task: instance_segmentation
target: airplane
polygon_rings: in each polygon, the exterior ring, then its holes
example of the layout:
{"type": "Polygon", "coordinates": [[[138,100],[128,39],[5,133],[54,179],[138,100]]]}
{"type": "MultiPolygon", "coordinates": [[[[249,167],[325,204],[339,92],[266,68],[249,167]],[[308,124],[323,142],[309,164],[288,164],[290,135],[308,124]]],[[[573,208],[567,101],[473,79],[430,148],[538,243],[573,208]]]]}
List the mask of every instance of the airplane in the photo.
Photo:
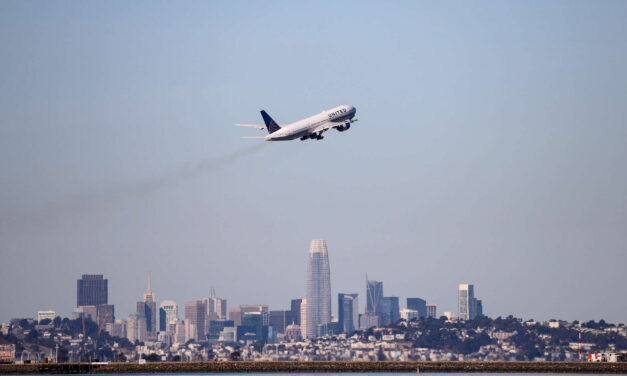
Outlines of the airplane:
{"type": "Polygon", "coordinates": [[[261,112],[265,125],[259,124],[235,124],[233,125],[257,128],[262,130],[266,129],[269,134],[265,136],[248,136],[242,138],[262,138],[266,141],[282,141],[298,139],[302,140],[312,139],[319,140],[323,139],[322,133],[332,128],[334,128],[341,132],[348,130],[353,122],[357,121],[354,117],[356,113],[355,107],[348,105],[342,105],[322,112],[316,115],[288,124],[281,126],[277,123],[263,110],[261,112]]]}

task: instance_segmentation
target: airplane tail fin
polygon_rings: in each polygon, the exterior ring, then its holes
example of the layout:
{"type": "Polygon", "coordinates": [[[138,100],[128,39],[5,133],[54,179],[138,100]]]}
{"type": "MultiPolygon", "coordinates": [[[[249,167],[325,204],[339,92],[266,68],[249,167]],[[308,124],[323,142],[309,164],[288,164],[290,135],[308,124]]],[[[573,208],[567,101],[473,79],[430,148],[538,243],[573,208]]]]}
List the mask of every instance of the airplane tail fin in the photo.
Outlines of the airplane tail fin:
{"type": "Polygon", "coordinates": [[[270,134],[271,134],[279,130],[280,126],[263,110],[262,109],[261,114],[262,116],[267,129],[270,134]]]}

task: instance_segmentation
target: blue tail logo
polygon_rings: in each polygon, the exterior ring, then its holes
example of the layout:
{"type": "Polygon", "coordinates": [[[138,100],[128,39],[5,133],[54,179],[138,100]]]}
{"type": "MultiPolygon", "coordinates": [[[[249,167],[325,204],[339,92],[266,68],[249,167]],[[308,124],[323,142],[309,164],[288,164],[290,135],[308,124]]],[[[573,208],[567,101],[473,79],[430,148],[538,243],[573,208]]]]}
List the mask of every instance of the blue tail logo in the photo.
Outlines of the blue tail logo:
{"type": "Polygon", "coordinates": [[[262,109],[261,114],[262,116],[267,129],[270,134],[271,134],[279,130],[280,126],[263,110],[262,109]]]}

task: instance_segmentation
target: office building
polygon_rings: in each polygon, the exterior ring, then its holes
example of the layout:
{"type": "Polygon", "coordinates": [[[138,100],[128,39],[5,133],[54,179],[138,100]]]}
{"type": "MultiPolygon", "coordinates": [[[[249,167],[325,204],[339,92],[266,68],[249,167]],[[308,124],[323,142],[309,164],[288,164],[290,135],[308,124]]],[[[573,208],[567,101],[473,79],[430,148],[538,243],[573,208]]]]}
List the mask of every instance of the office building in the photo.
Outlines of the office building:
{"type": "Polygon", "coordinates": [[[291,301],[291,305],[290,324],[293,323],[299,326],[301,326],[301,304],[303,300],[302,298],[297,298],[299,299],[292,299],[291,301]]]}
{"type": "Polygon", "coordinates": [[[264,342],[270,344],[278,343],[277,342],[277,333],[275,329],[271,326],[267,326],[267,334],[264,342]]]}
{"type": "Polygon", "coordinates": [[[474,286],[467,284],[460,284],[458,287],[458,316],[460,320],[469,320],[474,317],[475,313],[473,306],[474,294],[474,286]]]}
{"type": "Polygon", "coordinates": [[[269,326],[269,306],[267,305],[241,305],[240,308],[242,312],[242,314],[251,312],[253,313],[257,312],[260,313],[261,318],[262,322],[262,325],[267,326],[269,326]]]}
{"type": "Polygon", "coordinates": [[[325,240],[319,239],[314,239],[311,243],[309,255],[307,282],[306,338],[312,338],[317,336],[319,325],[331,322],[331,297],[330,270],[327,246],[325,240]]]}
{"type": "Polygon", "coordinates": [[[206,305],[200,300],[193,300],[187,302],[185,305],[185,318],[186,338],[188,341],[191,337],[196,340],[202,340],[206,339],[205,334],[205,327],[206,305]],[[191,332],[195,329],[196,333],[191,332]]]}
{"type": "Polygon", "coordinates": [[[324,324],[319,324],[317,330],[317,337],[321,337],[339,334],[341,333],[339,322],[335,320],[324,324]]]}
{"type": "Polygon", "coordinates": [[[227,300],[225,299],[220,298],[216,298],[215,307],[215,312],[219,314],[218,315],[221,320],[226,320],[227,318],[228,309],[227,300]]]}
{"type": "Polygon", "coordinates": [[[185,334],[185,342],[192,341],[196,342],[199,341],[199,332],[198,327],[189,320],[185,320],[184,322],[185,334]]]}
{"type": "Polygon", "coordinates": [[[39,325],[44,320],[50,320],[51,322],[54,320],[55,316],[55,311],[51,310],[47,310],[43,311],[38,311],[38,315],[37,315],[39,325]]]}
{"type": "Polygon", "coordinates": [[[102,304],[97,306],[80,306],[73,309],[72,316],[73,319],[77,319],[83,317],[92,321],[100,326],[101,323],[111,323],[115,321],[114,309],[114,305],[108,304],[102,304]]]}
{"type": "Polygon", "coordinates": [[[96,306],[79,306],[75,308],[74,309],[72,315],[72,319],[77,319],[83,317],[92,321],[95,323],[99,322],[98,321],[98,307],[96,306]]]}
{"type": "Polygon", "coordinates": [[[123,320],[115,320],[115,322],[105,324],[104,329],[111,337],[126,338],[127,336],[127,322],[123,320]]]}
{"type": "Polygon", "coordinates": [[[212,321],[221,320],[217,317],[219,316],[214,313],[216,312],[214,312],[206,314],[205,317],[205,334],[208,335],[209,335],[209,326],[210,326],[212,321]]]}
{"type": "Polygon", "coordinates": [[[96,321],[99,326],[103,323],[111,323],[115,322],[115,318],[114,305],[110,304],[102,304],[97,307],[97,321],[96,321]]]}
{"type": "Polygon", "coordinates": [[[301,322],[300,329],[301,327],[301,338],[306,338],[307,315],[307,299],[302,299],[300,304],[301,310],[300,320],[301,322]]]}
{"type": "Polygon", "coordinates": [[[146,331],[148,336],[152,338],[156,339],[157,325],[157,311],[155,297],[154,293],[152,292],[151,283],[150,273],[148,273],[147,284],[147,289],[143,296],[142,301],[137,302],[136,307],[136,313],[141,316],[145,317],[146,331]]]}
{"type": "Polygon", "coordinates": [[[147,339],[146,324],[146,317],[138,314],[132,314],[128,316],[127,325],[127,338],[131,343],[142,342],[147,339]]]}
{"type": "Polygon", "coordinates": [[[254,326],[242,325],[236,327],[236,331],[237,341],[252,342],[260,341],[266,343],[264,342],[268,342],[268,339],[271,334],[271,331],[268,326],[254,326]]]}
{"type": "Polygon", "coordinates": [[[235,342],[237,339],[237,328],[235,327],[226,327],[220,332],[219,341],[230,342],[235,342]]]}
{"type": "Polygon", "coordinates": [[[380,318],[379,314],[375,313],[365,313],[359,315],[359,328],[360,330],[364,330],[368,329],[372,327],[378,327],[380,324],[380,318]]]}
{"type": "Polygon", "coordinates": [[[147,331],[150,335],[154,335],[157,331],[157,316],[156,301],[154,293],[152,291],[151,282],[151,278],[150,273],[148,273],[147,286],[146,293],[143,294],[143,301],[146,306],[146,319],[147,331]]]}
{"type": "Polygon", "coordinates": [[[395,323],[400,320],[399,297],[383,297],[380,302],[380,306],[381,310],[379,311],[381,321],[379,325],[387,325],[395,323]]]}
{"type": "Polygon", "coordinates": [[[477,299],[474,292],[474,285],[470,284],[459,284],[458,289],[458,318],[461,320],[471,320],[480,315],[483,315],[482,301],[477,299]]]}
{"type": "Polygon", "coordinates": [[[349,333],[358,329],[359,323],[358,300],[358,293],[348,294],[340,293],[338,296],[338,324],[340,332],[349,333]]]}
{"type": "Polygon", "coordinates": [[[221,332],[226,328],[235,327],[233,320],[210,320],[209,323],[208,332],[207,336],[210,341],[214,341],[219,340],[221,332]]]}
{"type": "Polygon", "coordinates": [[[411,309],[407,308],[400,311],[400,315],[402,319],[408,321],[415,320],[419,318],[419,314],[418,311],[411,309]]]}
{"type": "Polygon", "coordinates": [[[143,317],[146,325],[146,331],[149,335],[153,335],[152,326],[153,322],[152,319],[153,317],[152,304],[147,304],[143,301],[136,302],[136,314],[143,317]]]}
{"type": "Polygon", "coordinates": [[[96,275],[84,274],[81,279],[77,280],[77,307],[82,306],[97,306],[103,304],[108,304],[108,280],[103,278],[103,274],[96,275]]]}
{"type": "Polygon", "coordinates": [[[244,313],[251,312],[260,312],[262,315],[263,325],[269,325],[269,309],[268,305],[240,305],[239,307],[231,308],[229,310],[229,319],[234,321],[236,327],[237,326],[242,325],[242,317],[244,313]]]}
{"type": "Polygon", "coordinates": [[[126,323],[127,329],[126,327],[127,339],[134,345],[136,341],[138,336],[138,326],[137,328],[138,315],[136,314],[131,314],[126,321],[126,323]]]}
{"type": "Polygon", "coordinates": [[[211,298],[211,312],[216,314],[218,319],[225,320],[227,317],[228,310],[227,305],[227,301],[226,299],[218,298],[211,298]]]}
{"type": "Polygon", "coordinates": [[[289,321],[291,311],[277,310],[273,310],[269,312],[269,325],[275,328],[277,332],[283,334],[287,325],[292,324],[289,321]]]}
{"type": "Polygon", "coordinates": [[[206,311],[207,313],[205,319],[206,322],[205,327],[208,327],[208,320],[217,320],[219,319],[219,315],[215,312],[213,310],[214,302],[210,299],[212,298],[204,298],[203,297],[202,302],[205,306],[206,311]]]}
{"type": "Polygon", "coordinates": [[[157,341],[162,343],[165,347],[168,347],[172,346],[173,342],[173,334],[170,333],[166,331],[160,331],[158,334],[157,341]]]}
{"type": "Polygon", "coordinates": [[[264,326],[263,324],[263,320],[262,313],[260,312],[246,312],[242,313],[242,326],[264,326]]]}
{"type": "Polygon", "coordinates": [[[186,342],[185,324],[184,321],[177,318],[172,322],[168,323],[168,332],[173,333],[173,343],[177,344],[181,344],[186,342]]]}
{"type": "Polygon", "coordinates": [[[216,297],[215,289],[211,287],[210,296],[211,297],[203,299],[207,306],[207,315],[213,320],[226,320],[227,316],[227,300],[216,297]]]}
{"type": "Polygon", "coordinates": [[[371,281],[367,280],[366,298],[367,300],[366,309],[366,313],[381,313],[381,300],[383,297],[383,283],[379,281],[371,281]]]}
{"type": "Polygon", "coordinates": [[[237,326],[241,325],[241,320],[242,312],[240,307],[229,308],[229,320],[231,320],[234,322],[235,326],[237,326]]]}
{"type": "Polygon", "coordinates": [[[270,333],[268,325],[263,325],[264,319],[261,311],[257,312],[242,312],[242,324],[237,327],[237,341],[258,341],[267,342],[270,333]]]}
{"type": "Polygon", "coordinates": [[[178,307],[177,303],[171,300],[165,300],[160,304],[159,313],[159,324],[160,322],[159,329],[161,331],[168,331],[168,324],[178,319],[178,307]]]}
{"type": "Polygon", "coordinates": [[[407,298],[407,308],[410,309],[418,311],[419,318],[425,318],[427,315],[427,305],[425,300],[420,298],[407,298]]]}
{"type": "Polygon", "coordinates": [[[437,308],[436,304],[427,303],[426,306],[427,317],[430,318],[437,318],[437,308]]]}

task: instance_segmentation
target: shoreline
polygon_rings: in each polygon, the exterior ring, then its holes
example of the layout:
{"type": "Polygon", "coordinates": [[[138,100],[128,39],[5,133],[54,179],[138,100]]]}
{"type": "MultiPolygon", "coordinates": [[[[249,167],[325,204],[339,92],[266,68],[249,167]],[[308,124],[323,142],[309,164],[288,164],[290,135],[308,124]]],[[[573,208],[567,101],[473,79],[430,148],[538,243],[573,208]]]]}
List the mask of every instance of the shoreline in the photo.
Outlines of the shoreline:
{"type": "Polygon", "coordinates": [[[337,372],[401,372],[408,373],[439,372],[462,373],[584,373],[627,374],[627,362],[612,363],[590,362],[533,362],[435,361],[408,361],[404,362],[388,361],[376,362],[362,361],[252,361],[208,362],[152,362],[144,364],[132,363],[120,363],[96,364],[90,363],[0,364],[0,374],[82,374],[86,373],[99,374],[165,373],[262,373],[337,372]]]}

